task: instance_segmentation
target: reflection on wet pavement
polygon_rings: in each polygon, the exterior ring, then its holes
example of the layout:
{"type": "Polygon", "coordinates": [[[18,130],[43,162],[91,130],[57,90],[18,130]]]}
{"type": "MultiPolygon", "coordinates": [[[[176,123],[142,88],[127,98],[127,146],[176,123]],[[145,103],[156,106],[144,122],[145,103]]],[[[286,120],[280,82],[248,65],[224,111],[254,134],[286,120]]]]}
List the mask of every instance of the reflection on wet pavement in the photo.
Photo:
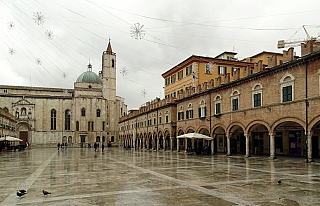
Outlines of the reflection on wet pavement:
{"type": "Polygon", "coordinates": [[[85,205],[236,205],[320,205],[320,163],[305,164],[303,159],[282,157],[272,162],[266,157],[252,157],[248,159],[241,156],[228,157],[224,155],[204,156],[187,155],[182,152],[139,150],[124,150],[120,148],[113,148],[96,152],[87,148],[70,148],[58,151],[53,148],[34,148],[29,150],[10,153],[0,153],[0,205],[85,205]],[[21,198],[16,196],[16,190],[23,189],[29,190],[27,194],[21,198]],[[44,196],[41,190],[47,190],[53,194],[44,196]],[[282,184],[276,183],[281,178],[282,184]]]}

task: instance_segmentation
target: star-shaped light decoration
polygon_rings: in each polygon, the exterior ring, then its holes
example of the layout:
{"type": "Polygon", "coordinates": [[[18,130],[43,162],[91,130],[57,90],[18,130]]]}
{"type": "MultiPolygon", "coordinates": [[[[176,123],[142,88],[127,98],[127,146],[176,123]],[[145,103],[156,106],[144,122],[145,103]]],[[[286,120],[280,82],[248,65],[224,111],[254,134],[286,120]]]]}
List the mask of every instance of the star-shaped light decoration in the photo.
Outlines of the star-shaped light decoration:
{"type": "Polygon", "coordinates": [[[41,59],[39,58],[38,58],[35,60],[36,64],[41,65],[42,63],[41,59]]]}
{"type": "Polygon", "coordinates": [[[121,75],[126,76],[128,74],[128,70],[124,65],[120,70],[120,74],[123,74],[121,75]]]}
{"type": "Polygon", "coordinates": [[[72,112],[70,110],[66,113],[70,116],[71,116],[72,112]]]}
{"type": "Polygon", "coordinates": [[[147,93],[147,92],[144,88],[141,92],[141,95],[145,97],[147,93]]]}
{"type": "Polygon", "coordinates": [[[131,29],[130,31],[131,37],[132,37],[137,40],[142,39],[145,34],[145,30],[141,29],[145,26],[144,25],[140,25],[140,23],[134,23],[134,26],[131,26],[130,29],[131,29]]]}
{"type": "MultiPolygon", "coordinates": [[[[208,63],[208,68],[206,68],[206,70],[208,69],[208,73],[212,73],[212,71],[214,71],[214,68],[215,68],[215,63],[211,62],[208,63]]],[[[207,72],[207,71],[206,72],[207,72]]]]}
{"type": "Polygon", "coordinates": [[[9,48],[9,53],[10,55],[14,55],[15,51],[13,48],[9,48]]]}
{"type": "Polygon", "coordinates": [[[14,29],[15,27],[15,26],[14,22],[10,21],[9,23],[8,21],[8,28],[10,29],[14,29]]]}
{"type": "Polygon", "coordinates": [[[41,12],[34,12],[33,14],[33,18],[35,22],[35,23],[39,25],[44,23],[44,17],[41,12]]]}
{"type": "Polygon", "coordinates": [[[54,37],[54,35],[52,31],[51,30],[47,30],[45,33],[46,37],[50,40],[52,40],[54,37]]]}

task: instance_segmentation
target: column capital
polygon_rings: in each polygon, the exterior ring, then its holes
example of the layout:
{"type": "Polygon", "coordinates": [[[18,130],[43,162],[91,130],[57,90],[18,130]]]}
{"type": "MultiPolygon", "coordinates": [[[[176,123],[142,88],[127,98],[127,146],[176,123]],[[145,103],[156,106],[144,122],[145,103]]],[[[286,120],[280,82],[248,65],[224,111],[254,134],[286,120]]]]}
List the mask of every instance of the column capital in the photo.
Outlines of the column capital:
{"type": "Polygon", "coordinates": [[[305,135],[308,136],[312,136],[313,134],[313,132],[312,132],[308,131],[310,132],[305,132],[305,135]]]}
{"type": "Polygon", "coordinates": [[[274,133],[269,133],[269,136],[272,137],[274,136],[274,133]]]}

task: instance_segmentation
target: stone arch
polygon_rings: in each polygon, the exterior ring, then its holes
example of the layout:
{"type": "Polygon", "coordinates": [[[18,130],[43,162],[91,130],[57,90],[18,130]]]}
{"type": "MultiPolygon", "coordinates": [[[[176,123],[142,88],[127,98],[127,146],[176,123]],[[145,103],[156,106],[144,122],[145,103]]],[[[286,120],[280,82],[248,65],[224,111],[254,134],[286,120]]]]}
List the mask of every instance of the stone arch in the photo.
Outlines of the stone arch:
{"type": "Polygon", "coordinates": [[[215,98],[214,96],[214,101],[221,100],[222,100],[222,98],[220,94],[216,94],[215,98]]]}
{"type": "Polygon", "coordinates": [[[299,124],[303,127],[304,131],[306,131],[305,126],[305,122],[303,120],[293,117],[283,117],[285,118],[281,118],[275,121],[271,126],[271,127],[270,131],[273,132],[274,132],[275,128],[282,123],[287,122],[294,122],[299,124]]]}
{"type": "Polygon", "coordinates": [[[255,83],[252,88],[252,91],[259,90],[263,88],[262,84],[258,82],[259,83],[255,83]],[[259,88],[256,87],[259,86],[259,88]]]}
{"type": "Polygon", "coordinates": [[[240,95],[240,93],[238,89],[233,89],[230,96],[236,96],[240,95]]]}
{"type": "Polygon", "coordinates": [[[217,124],[215,124],[212,128],[212,136],[214,139],[214,135],[213,135],[216,129],[220,128],[219,127],[223,129],[225,133],[227,129],[223,124],[219,123],[217,124]]]}
{"type": "Polygon", "coordinates": [[[192,133],[188,131],[191,131],[193,130],[194,133],[196,130],[193,126],[189,126],[185,129],[186,133],[192,133]]]}
{"type": "Polygon", "coordinates": [[[308,132],[312,131],[316,125],[320,122],[320,115],[319,115],[315,117],[310,121],[309,125],[308,129],[309,127],[308,131],[309,130],[308,132]]]}
{"type": "Polygon", "coordinates": [[[229,135],[231,131],[231,129],[235,126],[239,126],[244,132],[245,130],[245,126],[240,122],[234,122],[230,124],[225,131],[227,132],[225,133],[229,135]]]}
{"type": "Polygon", "coordinates": [[[294,81],[295,79],[293,75],[287,72],[286,73],[284,76],[282,76],[281,80],[280,78],[280,83],[285,83],[283,82],[290,81],[294,81]],[[290,77],[290,80],[289,79],[290,77]]]}
{"type": "Polygon", "coordinates": [[[209,128],[205,126],[203,126],[199,128],[197,132],[197,133],[204,134],[200,132],[203,132],[205,130],[207,130],[207,132],[210,136],[209,132],[209,128]]]}
{"type": "Polygon", "coordinates": [[[257,124],[260,124],[264,126],[268,129],[269,132],[271,132],[271,128],[269,124],[266,122],[262,120],[253,120],[255,121],[251,121],[246,127],[244,131],[246,135],[247,134],[248,134],[251,128],[252,127],[257,124]]]}

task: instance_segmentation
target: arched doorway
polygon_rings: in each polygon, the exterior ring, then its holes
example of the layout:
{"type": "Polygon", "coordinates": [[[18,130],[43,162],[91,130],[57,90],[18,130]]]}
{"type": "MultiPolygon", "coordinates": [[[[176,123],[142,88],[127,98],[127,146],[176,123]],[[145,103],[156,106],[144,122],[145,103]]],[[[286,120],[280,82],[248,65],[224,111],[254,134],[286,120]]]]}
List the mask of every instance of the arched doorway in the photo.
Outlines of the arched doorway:
{"type": "Polygon", "coordinates": [[[68,139],[68,144],[71,144],[72,142],[72,136],[69,136],[68,139]]]}
{"type": "Polygon", "coordinates": [[[226,133],[223,127],[219,126],[215,128],[212,135],[214,139],[214,153],[227,153],[227,142],[226,133]]]}
{"type": "Polygon", "coordinates": [[[276,154],[280,154],[292,156],[302,156],[306,154],[306,146],[305,144],[306,140],[304,128],[298,123],[291,121],[287,121],[281,123],[276,126],[274,130],[275,138],[275,152],[276,154]]]}
{"type": "MultiPolygon", "coordinates": [[[[270,145],[269,147],[270,142],[269,131],[268,129],[265,125],[258,123],[257,124],[253,124],[249,129],[249,153],[257,155],[270,154],[270,145]]],[[[246,139],[241,134],[240,139],[240,152],[244,154],[245,154],[246,149],[246,145],[245,143],[246,139]]]]}
{"type": "MultiPolygon", "coordinates": [[[[183,150],[187,149],[185,147],[185,139],[179,138],[180,139],[177,138],[177,149],[178,151],[183,150]]],[[[183,135],[184,133],[181,129],[180,131],[179,129],[178,134],[177,136],[183,135]]]]}
{"type": "Polygon", "coordinates": [[[100,136],[97,136],[96,138],[96,142],[100,142],[100,136]]]}
{"type": "Polygon", "coordinates": [[[238,153],[246,154],[246,150],[245,146],[246,140],[244,135],[244,131],[242,127],[238,125],[235,125],[231,127],[229,131],[230,139],[230,154],[233,155],[234,155],[238,153]]]}

